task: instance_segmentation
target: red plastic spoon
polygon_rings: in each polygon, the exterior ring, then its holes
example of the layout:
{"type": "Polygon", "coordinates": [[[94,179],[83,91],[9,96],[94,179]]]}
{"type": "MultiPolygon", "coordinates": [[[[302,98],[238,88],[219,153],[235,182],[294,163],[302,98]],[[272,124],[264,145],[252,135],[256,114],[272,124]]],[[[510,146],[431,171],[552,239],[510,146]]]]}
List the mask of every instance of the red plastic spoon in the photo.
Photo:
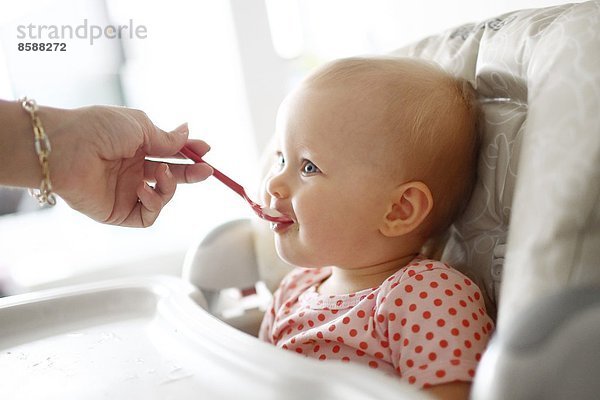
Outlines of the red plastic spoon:
{"type": "Polygon", "coordinates": [[[293,221],[288,217],[271,208],[261,206],[250,199],[245,190],[242,186],[206,162],[195,152],[186,146],[181,149],[180,153],[187,158],[197,163],[207,163],[214,171],[213,176],[219,180],[247,201],[255,213],[261,218],[271,222],[288,223],[293,221]]]}

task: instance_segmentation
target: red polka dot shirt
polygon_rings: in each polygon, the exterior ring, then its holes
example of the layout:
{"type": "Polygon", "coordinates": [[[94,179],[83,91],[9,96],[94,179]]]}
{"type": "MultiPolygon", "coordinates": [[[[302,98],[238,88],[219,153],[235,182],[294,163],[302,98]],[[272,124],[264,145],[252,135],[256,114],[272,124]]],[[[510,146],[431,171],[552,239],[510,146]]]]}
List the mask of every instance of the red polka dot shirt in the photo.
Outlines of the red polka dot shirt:
{"type": "Polygon", "coordinates": [[[423,387],[456,381],[472,381],[476,368],[493,329],[493,322],[487,314],[480,290],[471,280],[445,264],[419,256],[387,279],[378,287],[342,295],[322,295],[317,292],[318,285],[331,275],[330,268],[309,269],[297,268],[284,278],[262,322],[259,337],[279,347],[322,360],[337,360],[360,363],[399,376],[408,383],[423,387]]]}

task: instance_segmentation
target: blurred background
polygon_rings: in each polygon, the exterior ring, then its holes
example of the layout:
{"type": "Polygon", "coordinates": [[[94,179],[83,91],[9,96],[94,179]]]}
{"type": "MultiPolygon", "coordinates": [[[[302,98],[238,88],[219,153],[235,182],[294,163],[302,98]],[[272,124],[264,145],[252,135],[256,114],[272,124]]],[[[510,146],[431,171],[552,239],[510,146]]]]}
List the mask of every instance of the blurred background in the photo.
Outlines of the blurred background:
{"type": "MultiPolygon", "coordinates": [[[[41,104],[68,108],[94,104],[124,105],[144,110],[156,124],[169,131],[187,120],[193,137],[203,139],[213,146],[207,160],[254,192],[258,187],[259,155],[273,132],[276,111],[285,94],[313,68],[328,60],[344,56],[385,53],[426,36],[469,22],[477,22],[517,9],[548,6],[563,3],[559,0],[460,0],[452,2],[437,0],[402,1],[396,0],[146,0],[3,0],[0,6],[0,99],[15,99],[26,95],[41,104]],[[90,43],[90,36],[47,40],[18,37],[19,27],[44,27],[46,38],[51,27],[128,26],[120,38],[99,38],[90,43]],[[18,51],[19,42],[66,42],[65,52],[18,51]],[[145,27],[145,35],[134,35],[130,27],[145,27]]],[[[73,211],[60,201],[56,207],[40,209],[21,189],[0,188],[0,294],[5,295],[71,283],[123,276],[161,273],[179,275],[186,251],[214,227],[231,219],[253,217],[242,200],[213,178],[201,184],[181,186],[154,226],[144,230],[101,225],[73,211]]]]}

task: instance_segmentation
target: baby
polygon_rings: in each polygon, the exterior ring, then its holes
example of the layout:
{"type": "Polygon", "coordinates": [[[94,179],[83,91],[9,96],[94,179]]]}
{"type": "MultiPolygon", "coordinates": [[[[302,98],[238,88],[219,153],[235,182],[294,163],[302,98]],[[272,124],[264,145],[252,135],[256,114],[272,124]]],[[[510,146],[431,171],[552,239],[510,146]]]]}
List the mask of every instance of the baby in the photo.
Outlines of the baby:
{"type": "Polygon", "coordinates": [[[471,381],[493,328],[480,291],[472,281],[446,264],[426,258],[420,251],[427,241],[443,233],[462,210],[471,193],[475,178],[478,144],[477,122],[478,114],[473,91],[469,84],[451,76],[431,64],[412,59],[354,59],[334,61],[313,73],[283,102],[277,117],[277,164],[266,183],[266,202],[294,222],[273,224],[277,253],[288,263],[299,266],[283,279],[261,325],[260,338],[283,348],[317,359],[359,363],[397,376],[442,398],[467,398],[471,381]]]}

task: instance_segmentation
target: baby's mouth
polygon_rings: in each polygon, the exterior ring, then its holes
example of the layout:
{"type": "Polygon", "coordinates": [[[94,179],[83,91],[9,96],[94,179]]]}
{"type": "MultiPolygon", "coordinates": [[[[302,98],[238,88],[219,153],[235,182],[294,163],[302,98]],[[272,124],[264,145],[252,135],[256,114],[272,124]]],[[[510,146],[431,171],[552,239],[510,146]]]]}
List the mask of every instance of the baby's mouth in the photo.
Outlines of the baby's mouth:
{"type": "Polygon", "coordinates": [[[282,233],[288,230],[291,226],[295,224],[296,223],[292,220],[288,221],[290,222],[271,222],[270,224],[271,230],[272,230],[277,233],[282,233]]]}

